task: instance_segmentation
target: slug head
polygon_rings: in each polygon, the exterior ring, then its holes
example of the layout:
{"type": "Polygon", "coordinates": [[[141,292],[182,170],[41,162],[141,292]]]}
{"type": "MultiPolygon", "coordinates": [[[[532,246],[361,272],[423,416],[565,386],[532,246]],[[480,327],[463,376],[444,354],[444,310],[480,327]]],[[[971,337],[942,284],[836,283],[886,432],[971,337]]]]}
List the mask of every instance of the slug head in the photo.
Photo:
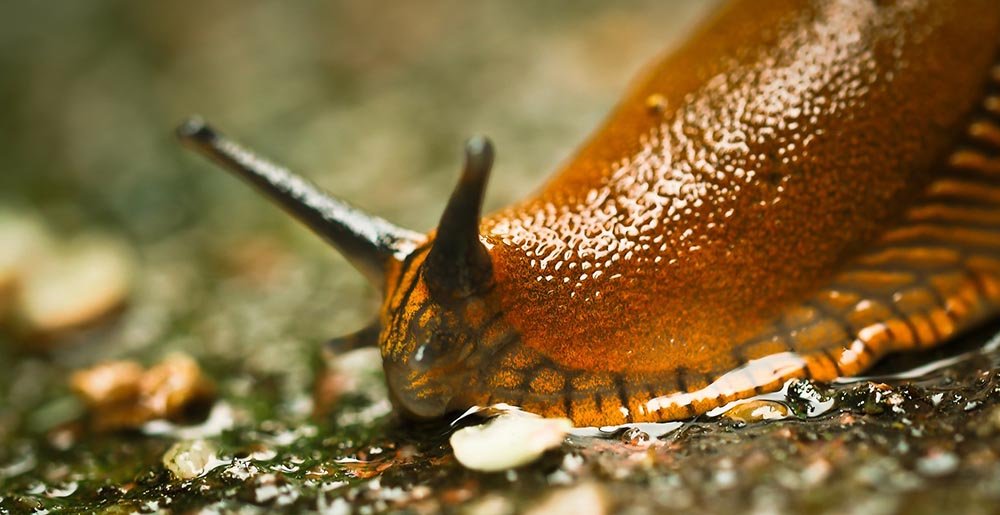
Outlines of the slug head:
{"type": "Polygon", "coordinates": [[[467,141],[465,168],[441,219],[438,229],[428,238],[375,217],[327,193],[305,179],[230,140],[199,118],[192,118],[178,128],[178,136],[186,144],[244,180],[339,250],[352,264],[386,294],[379,321],[357,333],[332,340],[329,346],[334,353],[377,344],[381,349],[386,374],[395,405],[408,414],[423,418],[434,417],[470,401],[463,385],[482,358],[481,349],[487,323],[497,320],[500,311],[493,291],[493,270],[490,255],[478,232],[483,194],[493,160],[493,147],[486,138],[476,137],[467,141]]]}
{"type": "Polygon", "coordinates": [[[464,170],[430,242],[414,251],[387,275],[390,282],[382,311],[379,344],[389,387],[396,405],[407,413],[420,418],[436,417],[455,407],[468,404],[463,387],[468,384],[471,374],[477,367],[487,324],[500,314],[499,304],[493,292],[494,277],[490,254],[479,233],[482,200],[493,159],[493,148],[487,139],[479,137],[467,141],[464,170]]]}

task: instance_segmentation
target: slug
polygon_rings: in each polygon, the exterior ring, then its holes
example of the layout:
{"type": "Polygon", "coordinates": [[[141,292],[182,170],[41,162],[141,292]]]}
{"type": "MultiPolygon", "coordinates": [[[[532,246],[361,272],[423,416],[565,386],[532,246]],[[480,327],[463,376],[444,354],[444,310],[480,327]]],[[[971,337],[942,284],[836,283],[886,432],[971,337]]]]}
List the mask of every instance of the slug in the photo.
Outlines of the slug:
{"type": "Polygon", "coordinates": [[[793,377],[825,381],[861,372],[888,353],[935,346],[997,315],[1000,297],[1000,3],[995,0],[736,0],[725,6],[682,45],[650,65],[602,125],[536,194],[486,217],[480,211],[494,154],[490,141],[478,136],[467,141],[464,168],[436,229],[426,235],[402,229],[359,210],[230,141],[196,118],[178,128],[181,139],[249,182],[329,242],[384,293],[384,302],[372,326],[331,343],[339,350],[377,344],[394,405],[405,414],[424,419],[467,407],[505,403],[547,416],[565,416],[581,427],[688,418],[738,399],[776,390],[793,377]]]}

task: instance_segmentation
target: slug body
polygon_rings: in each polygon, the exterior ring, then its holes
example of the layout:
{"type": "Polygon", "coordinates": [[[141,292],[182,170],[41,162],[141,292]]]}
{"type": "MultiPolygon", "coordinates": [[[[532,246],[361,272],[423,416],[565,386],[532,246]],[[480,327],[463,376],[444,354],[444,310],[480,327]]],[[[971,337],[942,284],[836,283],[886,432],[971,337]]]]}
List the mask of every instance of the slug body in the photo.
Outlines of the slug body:
{"type": "Polygon", "coordinates": [[[482,219],[479,212],[493,151],[486,140],[470,140],[463,174],[436,231],[424,237],[365,215],[232,144],[196,121],[181,129],[184,138],[252,182],[341,249],[386,295],[374,326],[337,342],[340,347],[378,343],[395,404],[406,413],[425,418],[476,405],[507,403],[549,416],[567,416],[580,426],[685,418],[757,393],[777,390],[790,378],[831,379],[860,372],[887,353],[936,345],[996,315],[1000,298],[1000,72],[995,63],[1000,47],[1000,4],[994,0],[937,1],[738,0],[730,4],[679,48],[650,67],[602,126],[536,195],[482,219]]]}

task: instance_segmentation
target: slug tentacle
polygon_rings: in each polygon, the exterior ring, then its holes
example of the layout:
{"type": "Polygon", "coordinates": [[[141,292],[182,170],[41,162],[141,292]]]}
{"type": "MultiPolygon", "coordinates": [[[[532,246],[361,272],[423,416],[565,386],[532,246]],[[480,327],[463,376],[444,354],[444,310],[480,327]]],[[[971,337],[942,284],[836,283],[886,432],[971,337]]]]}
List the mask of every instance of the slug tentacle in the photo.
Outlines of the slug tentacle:
{"type": "Polygon", "coordinates": [[[199,118],[193,117],[177,128],[177,135],[182,141],[234,174],[247,181],[309,228],[334,246],[361,272],[373,283],[384,289],[385,273],[390,261],[399,261],[425,239],[424,235],[398,227],[381,218],[365,213],[349,204],[322,191],[310,182],[286,169],[264,159],[223,136],[199,118]]]}
{"type": "Polygon", "coordinates": [[[379,335],[381,331],[381,325],[377,320],[375,322],[355,332],[328,340],[326,344],[326,349],[334,354],[340,354],[357,349],[371,347],[377,347],[379,335]]]}
{"type": "Polygon", "coordinates": [[[441,217],[436,236],[425,262],[426,279],[432,294],[443,301],[452,298],[463,298],[481,291],[491,283],[492,265],[489,253],[480,239],[481,208],[489,175],[493,162],[494,152],[491,142],[485,137],[478,136],[468,139],[465,148],[465,165],[460,179],[441,217]]]}

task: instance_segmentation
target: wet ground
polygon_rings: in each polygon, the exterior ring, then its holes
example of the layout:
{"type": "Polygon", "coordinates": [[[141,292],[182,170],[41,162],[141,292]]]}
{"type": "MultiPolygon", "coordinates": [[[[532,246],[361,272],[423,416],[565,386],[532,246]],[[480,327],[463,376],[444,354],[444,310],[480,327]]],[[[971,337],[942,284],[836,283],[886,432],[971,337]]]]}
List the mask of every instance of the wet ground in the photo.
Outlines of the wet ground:
{"type": "MultiPolygon", "coordinates": [[[[13,437],[3,459],[4,492],[0,507],[15,513],[42,509],[108,513],[209,508],[224,511],[239,508],[249,513],[275,509],[344,513],[348,510],[435,513],[443,509],[473,513],[510,513],[527,509],[633,513],[804,513],[993,513],[1000,500],[1000,341],[989,327],[954,347],[904,359],[875,371],[881,375],[828,385],[792,381],[782,393],[765,397],[788,411],[774,420],[747,422],[720,415],[672,424],[650,424],[629,428],[576,430],[563,445],[532,465],[509,472],[487,474],[465,470],[453,457],[446,438],[455,427],[479,421],[471,416],[456,423],[402,424],[389,413],[372,355],[352,355],[352,375],[364,392],[349,392],[335,411],[319,418],[308,416],[306,398],[285,398],[275,392],[279,379],[262,377],[225,378],[224,395],[202,422],[183,425],[152,423],[133,433],[92,436],[75,423],[62,423],[35,437],[13,437]],[[160,462],[177,445],[207,444],[213,456],[200,477],[179,479],[160,462]]],[[[60,408],[50,405],[35,411],[36,418],[60,408]]]]}
{"type": "Polygon", "coordinates": [[[333,192],[415,230],[432,226],[458,171],[460,142],[473,131],[492,135],[499,155],[487,206],[499,206],[532,190],[601,117],[640,64],[683,33],[707,6],[693,2],[578,2],[517,7],[488,1],[472,7],[443,0],[374,11],[365,3],[300,4],[293,10],[235,2],[207,7],[193,1],[140,7],[127,2],[0,8],[0,105],[0,157],[0,235],[6,219],[32,220],[56,243],[97,235],[126,247],[128,290],[125,305],[83,331],[31,331],[24,320],[8,316],[0,335],[0,513],[187,512],[197,509],[342,513],[353,511],[508,513],[524,510],[647,513],[992,513],[1000,507],[1000,327],[987,327],[947,348],[889,359],[869,378],[829,385],[795,382],[783,393],[721,416],[614,431],[579,431],[536,463],[509,473],[466,471],[452,456],[447,435],[475,418],[421,425],[403,424],[391,414],[373,355],[351,354],[327,384],[340,398],[332,410],[315,415],[312,399],[316,379],[327,366],[319,351],[323,340],[362,327],[377,307],[376,295],[346,263],[235,181],[176,148],[170,129],[188,113],[199,112],[232,134],[311,176],[333,192]],[[108,359],[131,359],[149,367],[176,351],[192,356],[216,386],[217,402],[177,423],[151,422],[133,431],[95,432],[66,380],[72,372],[108,359]],[[203,474],[188,478],[177,464],[187,463],[203,474]]]}

